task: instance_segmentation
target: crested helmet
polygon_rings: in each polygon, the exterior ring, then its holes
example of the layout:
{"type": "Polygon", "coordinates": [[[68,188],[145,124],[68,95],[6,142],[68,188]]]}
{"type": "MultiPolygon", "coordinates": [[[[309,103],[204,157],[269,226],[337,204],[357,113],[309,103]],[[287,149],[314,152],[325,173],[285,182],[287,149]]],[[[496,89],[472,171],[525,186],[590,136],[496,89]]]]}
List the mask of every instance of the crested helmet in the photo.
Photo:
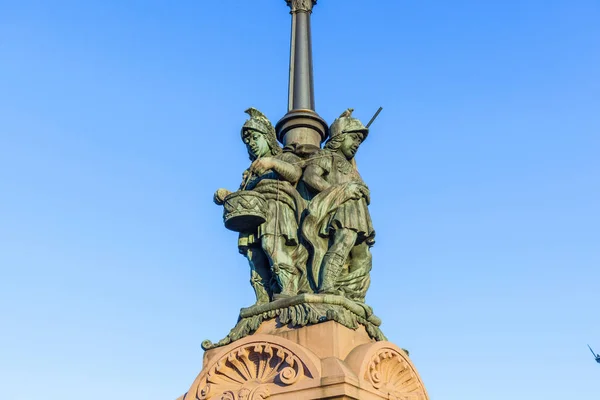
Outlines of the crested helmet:
{"type": "Polygon", "coordinates": [[[340,115],[332,124],[330,128],[330,140],[341,135],[345,133],[351,133],[358,132],[363,134],[363,140],[366,139],[369,132],[369,129],[365,127],[359,119],[352,117],[353,108],[349,108],[340,115]]]}
{"type": "Polygon", "coordinates": [[[271,150],[272,154],[277,154],[281,152],[281,148],[277,141],[275,128],[266,116],[255,108],[251,107],[244,111],[251,117],[244,123],[244,124],[241,130],[241,134],[243,139],[244,132],[248,130],[254,130],[263,134],[271,150]]]}

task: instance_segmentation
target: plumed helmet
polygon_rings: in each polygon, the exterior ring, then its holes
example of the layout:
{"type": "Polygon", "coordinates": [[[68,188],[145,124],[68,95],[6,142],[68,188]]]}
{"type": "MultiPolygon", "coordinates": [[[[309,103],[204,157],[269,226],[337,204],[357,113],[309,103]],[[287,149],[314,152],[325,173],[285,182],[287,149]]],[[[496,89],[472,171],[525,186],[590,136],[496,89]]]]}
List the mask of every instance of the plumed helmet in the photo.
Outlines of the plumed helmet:
{"type": "Polygon", "coordinates": [[[245,131],[250,130],[256,130],[264,135],[270,147],[272,154],[277,154],[281,152],[281,148],[277,141],[275,129],[267,117],[260,111],[252,107],[251,107],[244,111],[251,117],[244,124],[241,130],[242,139],[245,131]]]}
{"type": "Polygon", "coordinates": [[[363,140],[366,138],[370,130],[364,126],[357,118],[352,118],[352,113],[355,109],[349,108],[341,114],[332,124],[330,128],[330,140],[345,133],[359,132],[363,134],[363,140]]]}
{"type": "Polygon", "coordinates": [[[267,135],[275,135],[275,130],[272,124],[264,114],[258,110],[252,107],[251,107],[244,111],[251,117],[244,124],[242,128],[242,135],[245,130],[251,129],[255,130],[267,135]]]}

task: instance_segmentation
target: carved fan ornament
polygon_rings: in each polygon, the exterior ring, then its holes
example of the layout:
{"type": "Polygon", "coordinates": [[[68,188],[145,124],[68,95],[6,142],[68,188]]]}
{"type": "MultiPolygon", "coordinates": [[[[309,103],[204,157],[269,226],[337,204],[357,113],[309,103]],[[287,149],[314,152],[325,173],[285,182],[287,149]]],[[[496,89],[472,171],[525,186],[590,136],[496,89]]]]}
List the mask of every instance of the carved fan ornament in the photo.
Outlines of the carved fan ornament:
{"type": "Polygon", "coordinates": [[[379,391],[384,393],[391,400],[426,400],[422,383],[409,364],[401,354],[394,350],[388,348],[380,350],[371,360],[367,370],[365,378],[379,391]]]}
{"type": "Polygon", "coordinates": [[[280,386],[289,386],[310,375],[298,357],[286,348],[270,343],[253,343],[238,348],[221,358],[207,373],[205,378],[198,388],[197,399],[202,400],[262,400],[270,397],[269,384],[280,386]]]}

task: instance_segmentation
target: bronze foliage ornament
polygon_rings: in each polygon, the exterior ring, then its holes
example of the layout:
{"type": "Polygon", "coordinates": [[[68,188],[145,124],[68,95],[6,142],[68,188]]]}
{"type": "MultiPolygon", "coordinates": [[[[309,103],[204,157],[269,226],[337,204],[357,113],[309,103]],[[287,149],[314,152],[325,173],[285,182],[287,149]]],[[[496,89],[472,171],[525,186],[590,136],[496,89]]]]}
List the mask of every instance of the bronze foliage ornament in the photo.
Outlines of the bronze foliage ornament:
{"type": "Polygon", "coordinates": [[[313,7],[317,2],[317,0],[286,0],[286,2],[291,9],[292,14],[293,13],[298,12],[311,12],[313,7]]]}

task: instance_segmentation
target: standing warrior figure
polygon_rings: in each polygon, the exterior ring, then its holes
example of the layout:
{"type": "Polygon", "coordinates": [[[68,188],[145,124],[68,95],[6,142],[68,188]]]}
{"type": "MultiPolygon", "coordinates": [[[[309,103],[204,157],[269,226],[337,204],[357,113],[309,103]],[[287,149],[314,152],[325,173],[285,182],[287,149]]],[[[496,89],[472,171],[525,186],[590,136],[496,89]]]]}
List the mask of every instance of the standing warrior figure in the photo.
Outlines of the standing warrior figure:
{"type": "Polygon", "coordinates": [[[363,302],[370,282],[371,258],[370,248],[374,243],[375,234],[368,209],[370,198],[369,190],[355,167],[354,157],[360,145],[368,135],[368,129],[357,119],[352,117],[352,109],[348,109],[330,126],[330,138],[323,149],[307,162],[303,178],[304,183],[317,194],[311,201],[301,231],[312,248],[312,272],[314,280],[320,293],[342,294],[351,299],[363,302]]]}
{"type": "MultiPolygon", "coordinates": [[[[253,164],[244,172],[239,191],[253,191],[266,200],[265,221],[257,227],[240,229],[238,244],[240,252],[247,257],[251,270],[251,283],[256,294],[257,304],[268,303],[275,296],[292,296],[309,289],[305,266],[308,255],[305,248],[299,246],[298,233],[298,224],[301,214],[305,208],[305,200],[300,197],[295,187],[302,174],[299,158],[292,153],[283,152],[277,142],[275,130],[270,121],[258,110],[251,108],[245,111],[251,116],[242,127],[241,136],[253,164]]],[[[227,206],[228,196],[233,193],[225,189],[218,189],[214,196],[215,204],[227,206]]]]}

